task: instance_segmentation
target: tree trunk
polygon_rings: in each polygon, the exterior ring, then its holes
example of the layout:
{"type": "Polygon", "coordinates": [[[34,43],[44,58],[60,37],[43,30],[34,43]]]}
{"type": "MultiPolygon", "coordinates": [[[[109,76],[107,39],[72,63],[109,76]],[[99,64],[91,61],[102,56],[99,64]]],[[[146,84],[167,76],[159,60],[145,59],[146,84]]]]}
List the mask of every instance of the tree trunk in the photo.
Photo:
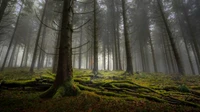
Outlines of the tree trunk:
{"type": "MultiPolygon", "coordinates": [[[[119,37],[120,39],[119,32],[119,17],[117,17],[116,22],[117,20],[116,24],[117,28],[116,34],[117,32],[117,56],[118,54],[117,58],[118,56],[118,61],[119,63],[118,64],[119,70],[122,70],[121,58],[120,51],[120,41],[119,37]]],[[[119,10],[117,6],[117,13],[119,13],[119,10]]]]}
{"type": "Polygon", "coordinates": [[[31,38],[31,30],[33,29],[30,29],[29,32],[29,34],[27,46],[25,59],[25,63],[24,66],[27,67],[28,63],[28,56],[30,48],[31,38]]]}
{"type": "Polygon", "coordinates": [[[154,51],[153,41],[151,37],[150,30],[147,32],[149,33],[149,37],[150,45],[152,56],[154,68],[154,72],[158,72],[157,67],[156,60],[155,56],[154,51]]]}
{"type": "Polygon", "coordinates": [[[23,50],[21,62],[20,67],[24,66],[23,65],[24,60],[26,52],[28,52],[26,50],[27,46],[28,45],[24,44],[24,49],[23,50]]]}
{"type": "Polygon", "coordinates": [[[172,49],[175,57],[175,61],[177,62],[178,71],[180,75],[184,75],[185,73],[181,58],[176,45],[175,46],[175,41],[172,35],[172,33],[169,28],[167,20],[162,9],[161,5],[160,0],[157,0],[158,5],[161,15],[162,18],[165,25],[166,30],[168,34],[170,43],[171,43],[172,49]]]}
{"type": "Polygon", "coordinates": [[[8,46],[8,49],[5,56],[3,64],[1,68],[1,71],[3,71],[8,57],[9,53],[11,49],[11,47],[13,43],[16,32],[17,29],[19,24],[19,20],[21,16],[22,8],[23,10],[23,5],[21,5],[18,17],[17,18],[17,22],[16,22],[14,31],[11,38],[10,42],[8,46]]]}
{"type": "Polygon", "coordinates": [[[73,0],[64,0],[63,14],[62,19],[61,33],[59,55],[58,65],[56,78],[52,87],[43,94],[42,93],[41,97],[51,97],[56,98],[66,96],[73,96],[78,94],[80,90],[73,84],[73,78],[72,59],[72,28],[73,6],[73,0]]]}
{"type": "MultiPolygon", "coordinates": [[[[198,44],[199,45],[197,38],[196,39],[195,34],[193,30],[191,29],[193,29],[191,25],[190,19],[189,18],[185,7],[183,5],[183,13],[186,20],[186,21],[188,28],[189,33],[192,39],[191,39],[193,43],[195,51],[196,51],[198,63],[200,63],[200,52],[198,44]]],[[[200,66],[196,66],[198,67],[199,70],[200,68],[200,66]]]]}
{"type": "Polygon", "coordinates": [[[10,58],[8,65],[8,67],[12,67],[13,65],[14,58],[17,46],[18,42],[17,38],[16,41],[13,47],[13,48],[10,58]]]}
{"type": "MultiPolygon", "coordinates": [[[[82,47],[80,47],[79,50],[79,69],[81,69],[82,61],[82,47]]],[[[82,44],[83,38],[83,28],[81,28],[81,33],[79,41],[79,46],[83,45],[82,44]]]]}
{"type": "MultiPolygon", "coordinates": [[[[193,74],[195,74],[194,66],[193,65],[191,56],[189,51],[188,44],[187,40],[184,34],[183,28],[183,24],[181,23],[184,23],[180,21],[183,21],[181,19],[181,15],[179,13],[178,9],[178,5],[177,1],[173,1],[174,7],[176,8],[174,8],[176,11],[177,19],[179,23],[181,34],[183,38],[183,42],[184,41],[187,54],[187,55],[190,65],[192,73],[193,74]]],[[[187,19],[185,20],[189,21],[190,20],[186,17],[187,19]]],[[[185,12],[184,15],[186,16],[186,12],[184,11],[185,12]]],[[[189,30],[191,30],[190,28],[189,30]]]]}
{"type": "Polygon", "coordinates": [[[58,65],[58,60],[59,54],[58,56],[59,51],[58,47],[59,48],[60,41],[60,37],[61,35],[59,31],[56,45],[54,58],[53,63],[53,67],[52,72],[55,73],[56,73],[58,65]]]}
{"type": "Polygon", "coordinates": [[[110,52],[109,43],[107,46],[108,52],[107,57],[108,57],[107,70],[110,70],[110,52]]]}
{"type": "Polygon", "coordinates": [[[15,63],[14,67],[17,67],[18,58],[19,54],[20,46],[17,47],[17,52],[16,56],[15,63]]]}
{"type": "MultiPolygon", "coordinates": [[[[43,24],[41,22],[40,24],[37,35],[35,45],[33,56],[31,66],[29,72],[32,73],[34,72],[34,69],[37,55],[37,51],[39,43],[40,36],[42,29],[43,24]]],[[[46,1],[43,11],[41,20],[43,23],[45,14],[47,8],[48,0],[46,0],[46,1]]]]}
{"type": "Polygon", "coordinates": [[[93,17],[94,21],[94,27],[93,25],[94,29],[93,35],[94,37],[94,65],[93,72],[96,76],[98,73],[98,43],[97,28],[97,9],[96,11],[97,7],[97,2],[98,1],[94,0],[94,13],[93,17]]]}
{"type": "Polygon", "coordinates": [[[2,19],[4,15],[5,10],[8,5],[8,2],[11,0],[2,0],[2,2],[0,8],[0,24],[2,20],[2,19]]]}
{"type": "Polygon", "coordinates": [[[128,26],[126,12],[125,4],[125,0],[122,0],[122,11],[123,17],[124,31],[125,43],[126,57],[126,63],[127,67],[126,72],[130,74],[133,74],[133,69],[132,60],[131,49],[130,51],[131,47],[130,49],[130,43],[128,35],[128,31],[127,26],[128,26]]]}
{"type": "MultiPolygon", "coordinates": [[[[44,50],[44,47],[45,43],[44,45],[46,33],[46,27],[44,27],[43,30],[42,39],[40,47],[42,48],[42,49],[39,50],[39,55],[37,68],[38,70],[43,67],[43,65],[44,63],[43,64],[44,60],[43,62],[44,52],[41,50],[43,49],[44,50]]],[[[47,21],[47,20],[46,19],[46,21],[47,21]]]]}

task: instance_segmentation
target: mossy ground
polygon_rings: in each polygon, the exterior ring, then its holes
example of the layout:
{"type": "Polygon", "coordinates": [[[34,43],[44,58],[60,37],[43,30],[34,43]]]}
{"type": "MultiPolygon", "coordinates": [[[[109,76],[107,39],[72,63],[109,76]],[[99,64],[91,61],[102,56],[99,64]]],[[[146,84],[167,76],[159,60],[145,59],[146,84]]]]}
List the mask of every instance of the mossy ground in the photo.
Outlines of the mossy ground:
{"type": "MultiPolygon", "coordinates": [[[[174,111],[191,111],[195,112],[200,110],[199,106],[200,102],[200,76],[183,76],[179,81],[173,80],[173,75],[167,75],[160,73],[143,73],[135,74],[131,76],[123,76],[124,71],[100,71],[99,75],[94,77],[91,70],[78,70],[74,69],[74,80],[76,85],[82,90],[81,94],[77,96],[65,97],[57,99],[43,99],[39,98],[43,91],[38,91],[34,89],[27,89],[31,87],[25,87],[25,89],[21,89],[20,87],[14,88],[1,88],[0,93],[0,112],[21,111],[25,111],[46,112],[44,111],[61,112],[65,111],[68,112],[131,112],[138,111],[147,112],[151,111],[153,112],[157,111],[160,112],[161,110],[169,112],[174,111]]],[[[10,83],[25,85],[30,81],[38,80],[41,81],[41,84],[46,83],[51,83],[55,76],[48,69],[37,71],[33,74],[29,74],[27,69],[8,69],[0,73],[0,82],[4,81],[10,83]]]]}

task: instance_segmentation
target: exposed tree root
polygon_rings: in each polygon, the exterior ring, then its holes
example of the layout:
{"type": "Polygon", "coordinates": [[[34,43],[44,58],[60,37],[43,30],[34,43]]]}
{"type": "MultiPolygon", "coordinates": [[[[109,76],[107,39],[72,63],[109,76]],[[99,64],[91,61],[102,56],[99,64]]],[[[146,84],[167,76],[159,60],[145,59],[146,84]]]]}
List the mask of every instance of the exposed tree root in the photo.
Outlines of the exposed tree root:
{"type": "Polygon", "coordinates": [[[79,94],[80,93],[80,89],[75,85],[74,86],[73,81],[66,81],[66,82],[57,88],[56,88],[53,86],[52,86],[46,91],[42,94],[39,96],[42,98],[60,98],[66,96],[75,96],[79,94]]]}
{"type": "MultiPolygon", "coordinates": [[[[1,83],[1,87],[5,87],[9,88],[20,87],[24,88],[27,87],[34,87],[32,88],[41,87],[51,87],[39,97],[44,98],[59,98],[65,96],[74,96],[80,93],[79,87],[82,90],[90,91],[100,95],[119,97],[124,98],[128,100],[134,99],[134,97],[143,98],[153,101],[158,102],[164,102],[172,104],[180,105],[184,105],[196,107],[200,107],[200,105],[192,102],[186,98],[186,100],[184,101],[162,93],[155,90],[154,89],[142,86],[130,81],[125,80],[121,80],[108,82],[100,82],[83,79],[82,80],[80,77],[73,80],[77,83],[78,83],[76,87],[73,82],[67,82],[57,88],[53,88],[55,87],[50,85],[52,85],[52,79],[43,78],[39,79],[24,80],[20,81],[2,81],[1,83]]],[[[178,87],[166,87],[162,89],[161,90],[181,92],[178,87]]],[[[190,90],[188,94],[190,93],[194,98],[195,96],[197,101],[199,99],[200,93],[193,90],[190,90]]]]}
{"type": "Polygon", "coordinates": [[[121,75],[126,76],[133,75],[133,73],[132,73],[125,71],[127,72],[125,72],[121,75]]]}

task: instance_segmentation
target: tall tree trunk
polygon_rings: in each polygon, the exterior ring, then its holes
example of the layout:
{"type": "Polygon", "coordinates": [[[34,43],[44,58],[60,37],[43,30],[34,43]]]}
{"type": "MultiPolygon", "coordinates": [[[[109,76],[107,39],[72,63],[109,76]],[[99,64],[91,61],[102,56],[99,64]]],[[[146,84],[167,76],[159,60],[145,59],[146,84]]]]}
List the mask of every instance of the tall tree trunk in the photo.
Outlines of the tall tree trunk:
{"type": "Polygon", "coordinates": [[[59,54],[58,56],[59,50],[60,49],[58,49],[60,45],[59,46],[60,42],[60,37],[61,35],[59,31],[56,45],[54,58],[53,61],[53,67],[52,72],[55,73],[56,73],[58,65],[58,60],[59,54]]]}
{"type": "Polygon", "coordinates": [[[19,20],[21,16],[22,8],[23,10],[23,5],[21,5],[18,17],[17,18],[17,22],[16,22],[14,31],[11,38],[10,42],[8,46],[8,49],[5,56],[3,64],[1,68],[1,71],[3,71],[8,57],[9,53],[11,49],[11,47],[13,43],[15,37],[16,31],[18,27],[19,23],[19,20]]]}
{"type": "Polygon", "coordinates": [[[17,38],[16,41],[13,47],[13,48],[10,58],[8,65],[8,67],[12,67],[13,65],[14,57],[15,55],[18,42],[17,38]]]}
{"type": "Polygon", "coordinates": [[[73,55],[73,68],[76,68],[76,55],[73,55]]]}
{"type": "MultiPolygon", "coordinates": [[[[173,0],[174,7],[176,8],[174,8],[176,11],[177,19],[179,23],[180,28],[182,37],[183,37],[183,41],[184,41],[187,54],[187,55],[190,65],[192,73],[193,74],[195,74],[194,66],[193,65],[191,56],[189,51],[188,44],[187,40],[184,34],[183,27],[182,29],[183,26],[181,20],[182,22],[181,18],[181,14],[180,16],[177,6],[178,8],[178,4],[176,0],[174,2],[173,0]]],[[[185,12],[184,15],[186,16],[186,11],[183,12],[185,12]]],[[[186,19],[189,23],[189,19],[186,17],[188,19],[186,19]]],[[[191,31],[189,32],[193,33],[191,31]]],[[[192,29],[188,29],[190,30],[192,29]]]]}
{"type": "Polygon", "coordinates": [[[107,53],[108,61],[107,66],[107,70],[110,70],[110,52],[109,43],[107,46],[108,52],[107,50],[108,55],[107,53]]]}
{"type": "Polygon", "coordinates": [[[153,43],[153,41],[151,37],[150,30],[147,32],[149,33],[149,37],[150,45],[152,56],[154,68],[154,72],[158,72],[157,67],[156,61],[154,48],[153,43]]]}
{"type": "Polygon", "coordinates": [[[28,55],[30,50],[31,36],[31,31],[32,29],[29,30],[28,40],[26,52],[25,60],[24,63],[25,61],[24,67],[27,67],[28,63],[28,55]]]}
{"type": "MultiPolygon", "coordinates": [[[[80,47],[79,50],[79,69],[81,69],[82,61],[82,47],[80,47]]],[[[79,41],[79,46],[83,45],[82,44],[83,38],[83,28],[81,28],[81,33],[79,41]]]]}
{"type": "Polygon", "coordinates": [[[27,45],[25,43],[23,48],[25,48],[23,50],[21,62],[20,67],[24,66],[23,65],[24,60],[26,52],[28,51],[26,51],[27,45]]]}
{"type": "MultiPolygon", "coordinates": [[[[31,72],[31,74],[34,70],[36,60],[37,56],[37,51],[39,42],[40,36],[42,29],[43,24],[41,22],[40,24],[37,35],[35,45],[33,56],[31,66],[29,72],[31,72]]],[[[42,15],[41,21],[43,22],[44,21],[45,13],[47,8],[48,0],[46,0],[46,3],[45,3],[42,15]]]]}
{"type": "MultiPolygon", "coordinates": [[[[89,50],[86,54],[86,69],[88,69],[89,57],[89,50]]],[[[89,44],[87,44],[87,49],[89,49],[89,44]]]]}
{"type": "MultiPolygon", "coordinates": [[[[119,18],[118,16],[116,21],[118,22],[116,22],[117,28],[117,32],[116,30],[117,36],[117,56],[118,54],[117,58],[118,56],[118,61],[119,63],[118,64],[119,70],[122,70],[121,58],[120,51],[120,41],[119,37],[120,39],[119,32],[119,18]]],[[[118,6],[117,8],[117,12],[119,12],[118,6]]]]}
{"type": "MultiPolygon", "coordinates": [[[[193,43],[195,51],[196,51],[198,63],[200,63],[200,55],[199,44],[197,38],[196,39],[195,34],[191,25],[190,18],[189,20],[188,14],[185,7],[183,5],[183,13],[186,20],[186,21],[188,28],[189,33],[192,39],[191,39],[193,43]]],[[[200,69],[200,66],[198,66],[198,69],[200,69]]]]}
{"type": "Polygon", "coordinates": [[[163,33],[162,32],[162,36],[161,37],[163,45],[162,44],[162,49],[165,49],[163,51],[164,57],[165,55],[166,61],[165,59],[167,69],[167,73],[171,73],[172,72],[171,67],[173,66],[170,66],[170,60],[168,54],[170,53],[167,53],[167,48],[166,43],[165,39],[166,40],[163,33]]]}
{"type": "Polygon", "coordinates": [[[106,47],[104,43],[103,45],[103,67],[105,71],[106,69],[106,47]]]}
{"type": "Polygon", "coordinates": [[[177,62],[178,71],[180,75],[184,75],[185,72],[184,69],[181,58],[176,45],[175,42],[174,37],[173,39],[172,33],[169,28],[167,20],[164,14],[163,10],[161,6],[160,0],[157,0],[158,5],[161,15],[162,18],[167,32],[169,37],[169,38],[172,48],[175,58],[176,63],[177,62]]]}
{"type": "Polygon", "coordinates": [[[97,2],[98,1],[94,0],[94,13],[93,17],[94,21],[94,27],[93,25],[94,29],[93,35],[94,37],[94,65],[93,72],[96,76],[98,73],[98,43],[97,28],[97,9],[96,11],[97,7],[97,2]]]}
{"type": "Polygon", "coordinates": [[[195,60],[197,67],[198,72],[200,75],[200,68],[197,66],[200,66],[199,60],[197,56],[197,53],[194,46],[194,43],[192,43],[191,48],[192,48],[195,59],[195,60]]]}
{"type": "Polygon", "coordinates": [[[15,62],[14,68],[15,67],[17,67],[18,58],[19,54],[20,46],[18,46],[17,51],[15,62]]]}
{"type": "MultiPolygon", "coordinates": [[[[45,41],[46,31],[46,27],[44,27],[43,30],[42,38],[41,45],[40,45],[42,49],[39,50],[39,55],[37,68],[38,70],[43,67],[44,61],[44,57],[43,59],[44,55],[44,52],[43,53],[42,48],[44,50],[44,47],[45,43],[44,45],[45,41]]],[[[44,20],[47,21],[47,18],[44,20]]]]}
{"type": "Polygon", "coordinates": [[[126,12],[125,4],[125,0],[122,0],[122,16],[123,14],[122,18],[123,16],[124,31],[125,43],[126,57],[126,66],[127,64],[126,68],[127,66],[126,72],[130,74],[133,74],[133,69],[132,60],[131,49],[130,51],[131,47],[130,49],[130,43],[128,35],[128,31],[127,26],[128,26],[126,12]]]}
{"type": "Polygon", "coordinates": [[[52,87],[43,94],[42,93],[41,97],[52,97],[56,98],[66,96],[73,96],[78,94],[79,93],[79,89],[73,84],[73,78],[72,59],[72,28],[73,6],[73,0],[64,0],[63,14],[62,19],[61,33],[59,55],[58,65],[56,78],[52,87]]]}
{"type": "Polygon", "coordinates": [[[4,15],[4,13],[6,9],[7,5],[8,7],[8,2],[11,0],[2,0],[2,2],[0,8],[0,24],[4,15]]]}

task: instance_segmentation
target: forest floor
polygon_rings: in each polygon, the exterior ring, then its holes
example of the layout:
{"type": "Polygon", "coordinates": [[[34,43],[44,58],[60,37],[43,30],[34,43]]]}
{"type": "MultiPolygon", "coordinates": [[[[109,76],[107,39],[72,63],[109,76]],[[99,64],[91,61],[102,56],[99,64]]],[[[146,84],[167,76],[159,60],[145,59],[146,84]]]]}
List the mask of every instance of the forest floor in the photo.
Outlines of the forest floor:
{"type": "Polygon", "coordinates": [[[12,112],[10,111],[21,112],[133,112],[137,111],[142,112],[158,112],[162,111],[169,112],[196,112],[200,111],[200,76],[191,75],[183,76],[179,79],[178,79],[172,75],[168,75],[160,73],[140,73],[129,76],[120,75],[125,71],[100,71],[99,75],[94,77],[91,70],[74,70],[74,81],[82,91],[80,95],[75,97],[66,97],[58,99],[43,99],[39,98],[39,95],[51,86],[55,78],[55,74],[53,74],[47,69],[37,71],[37,69],[34,74],[29,74],[27,69],[21,69],[18,68],[14,69],[7,69],[3,72],[0,72],[0,112],[12,112]]]}

